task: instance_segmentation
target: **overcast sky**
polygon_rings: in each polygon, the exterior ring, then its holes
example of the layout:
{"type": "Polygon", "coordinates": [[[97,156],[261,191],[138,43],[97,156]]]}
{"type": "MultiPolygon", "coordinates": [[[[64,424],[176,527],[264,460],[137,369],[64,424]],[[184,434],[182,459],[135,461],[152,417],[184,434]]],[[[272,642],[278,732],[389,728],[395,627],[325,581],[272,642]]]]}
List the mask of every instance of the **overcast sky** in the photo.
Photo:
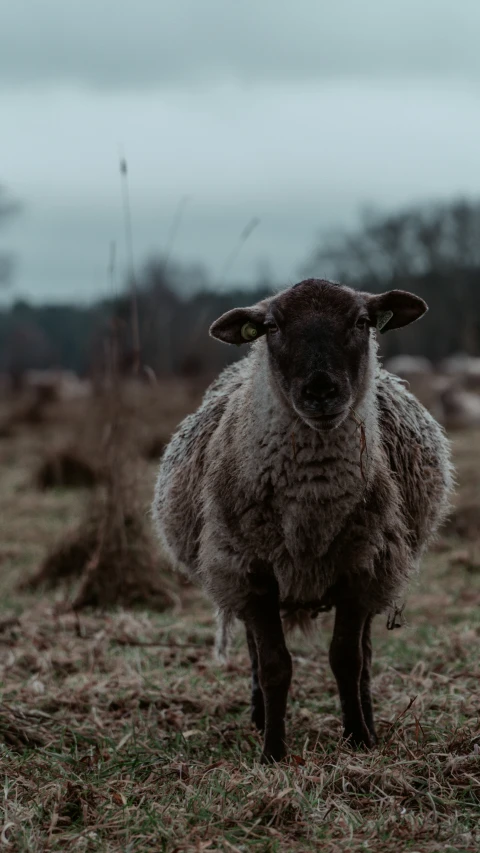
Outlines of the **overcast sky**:
{"type": "Polygon", "coordinates": [[[180,199],[189,196],[172,251],[177,260],[205,262],[215,279],[227,286],[236,280],[252,281],[266,261],[279,281],[295,280],[320,231],[353,222],[365,203],[389,209],[418,200],[480,194],[480,3],[476,0],[364,0],[336,0],[335,4],[312,0],[82,0],[17,0],[2,4],[0,35],[0,181],[25,204],[23,214],[0,232],[0,247],[15,249],[19,260],[11,295],[43,299],[85,300],[107,292],[107,262],[110,240],[117,240],[120,275],[125,257],[118,162],[120,149],[128,159],[136,261],[138,268],[148,255],[164,251],[180,199]],[[245,225],[254,216],[261,220],[223,280],[221,272],[245,225]]]}

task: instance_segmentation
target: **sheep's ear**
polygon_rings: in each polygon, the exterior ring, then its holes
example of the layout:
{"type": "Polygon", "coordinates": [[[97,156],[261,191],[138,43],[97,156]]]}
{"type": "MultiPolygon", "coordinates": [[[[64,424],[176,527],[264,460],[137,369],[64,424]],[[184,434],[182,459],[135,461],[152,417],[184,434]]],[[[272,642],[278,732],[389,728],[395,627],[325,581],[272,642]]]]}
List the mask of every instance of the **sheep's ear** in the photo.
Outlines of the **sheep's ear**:
{"type": "Polygon", "coordinates": [[[255,306],[251,307],[234,309],[224,314],[211,325],[209,332],[211,336],[229,344],[234,344],[239,345],[256,340],[267,331],[264,325],[265,313],[265,309],[260,306],[255,306]]]}
{"type": "Polygon", "coordinates": [[[382,333],[405,326],[419,319],[428,309],[427,304],[419,296],[400,290],[394,290],[375,296],[370,296],[368,304],[369,315],[373,326],[382,333]]]}

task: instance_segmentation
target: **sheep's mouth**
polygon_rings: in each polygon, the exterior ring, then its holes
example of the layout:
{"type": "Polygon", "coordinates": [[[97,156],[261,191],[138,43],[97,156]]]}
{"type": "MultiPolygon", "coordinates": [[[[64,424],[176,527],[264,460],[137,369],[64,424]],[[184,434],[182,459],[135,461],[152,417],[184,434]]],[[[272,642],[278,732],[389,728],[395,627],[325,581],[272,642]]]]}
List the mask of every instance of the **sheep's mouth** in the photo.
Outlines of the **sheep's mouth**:
{"type": "Polygon", "coordinates": [[[305,421],[312,427],[317,430],[322,430],[327,431],[336,428],[345,419],[346,413],[345,409],[334,413],[304,416],[305,421]]]}
{"type": "Polygon", "coordinates": [[[307,426],[316,431],[328,431],[336,428],[345,421],[349,411],[351,401],[349,397],[348,401],[337,400],[336,404],[338,408],[334,411],[315,411],[304,406],[292,399],[292,405],[295,412],[307,426]]]}

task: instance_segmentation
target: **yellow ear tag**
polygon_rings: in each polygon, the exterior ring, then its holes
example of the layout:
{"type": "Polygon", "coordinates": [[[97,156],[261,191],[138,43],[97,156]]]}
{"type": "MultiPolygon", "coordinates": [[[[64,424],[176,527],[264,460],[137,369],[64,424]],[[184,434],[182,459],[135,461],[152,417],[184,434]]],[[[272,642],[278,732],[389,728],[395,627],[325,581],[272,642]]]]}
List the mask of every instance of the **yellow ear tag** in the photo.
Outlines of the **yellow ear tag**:
{"type": "Polygon", "coordinates": [[[377,330],[381,333],[393,316],[393,311],[387,311],[377,315],[377,322],[376,326],[377,330]]]}
{"type": "Polygon", "coordinates": [[[258,330],[256,326],[250,322],[246,322],[241,328],[241,334],[242,338],[246,341],[250,341],[256,338],[258,334],[258,330]]]}

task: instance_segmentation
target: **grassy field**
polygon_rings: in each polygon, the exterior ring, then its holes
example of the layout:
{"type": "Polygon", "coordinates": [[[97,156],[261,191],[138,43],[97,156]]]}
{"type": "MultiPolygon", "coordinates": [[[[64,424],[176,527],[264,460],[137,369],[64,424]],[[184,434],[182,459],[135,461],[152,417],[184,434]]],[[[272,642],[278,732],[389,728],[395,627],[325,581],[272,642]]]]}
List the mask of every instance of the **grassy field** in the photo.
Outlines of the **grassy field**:
{"type": "MultiPolygon", "coordinates": [[[[294,673],[288,714],[290,759],[277,767],[259,766],[260,740],[248,721],[249,675],[245,639],[238,633],[229,664],[222,668],[212,660],[213,620],[208,604],[194,590],[179,586],[179,606],[162,614],[126,610],[71,613],[66,590],[34,595],[18,592],[18,583],[30,575],[63,531],[78,518],[88,494],[63,488],[42,492],[33,487],[33,473],[46,448],[58,437],[58,426],[52,423],[35,429],[23,427],[0,441],[0,592],[0,765],[2,770],[0,848],[12,851],[210,851],[393,851],[477,851],[480,847],[480,535],[461,538],[450,530],[430,554],[410,595],[404,628],[389,633],[379,617],[374,628],[374,698],[381,743],[371,754],[354,753],[342,743],[338,697],[326,654],[333,620],[329,614],[319,617],[314,638],[291,637],[294,673]]],[[[460,505],[480,504],[480,434],[462,433],[453,439],[460,476],[460,505]]],[[[156,464],[142,462],[142,486],[146,513],[156,464]]]]}

